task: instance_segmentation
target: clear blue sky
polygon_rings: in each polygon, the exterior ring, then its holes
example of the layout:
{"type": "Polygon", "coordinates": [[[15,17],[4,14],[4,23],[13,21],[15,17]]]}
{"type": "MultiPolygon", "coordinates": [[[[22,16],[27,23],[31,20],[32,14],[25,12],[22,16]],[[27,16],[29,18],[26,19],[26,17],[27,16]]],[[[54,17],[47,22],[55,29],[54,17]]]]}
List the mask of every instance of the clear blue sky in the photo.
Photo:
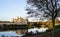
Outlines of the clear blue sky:
{"type": "Polygon", "coordinates": [[[9,20],[8,21],[15,17],[20,16],[24,17],[27,16],[25,9],[26,5],[26,1],[24,0],[0,0],[0,20],[4,21],[7,20],[5,21],[9,20]]]}

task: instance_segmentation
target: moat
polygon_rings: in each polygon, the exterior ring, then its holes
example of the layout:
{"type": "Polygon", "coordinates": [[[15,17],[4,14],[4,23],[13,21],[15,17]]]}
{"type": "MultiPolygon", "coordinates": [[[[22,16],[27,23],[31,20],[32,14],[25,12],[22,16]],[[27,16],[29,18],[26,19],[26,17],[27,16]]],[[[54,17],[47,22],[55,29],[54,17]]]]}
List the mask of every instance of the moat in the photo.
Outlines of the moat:
{"type": "Polygon", "coordinates": [[[24,35],[25,34],[18,34],[14,31],[4,31],[0,32],[0,37],[20,37],[24,35]]]}

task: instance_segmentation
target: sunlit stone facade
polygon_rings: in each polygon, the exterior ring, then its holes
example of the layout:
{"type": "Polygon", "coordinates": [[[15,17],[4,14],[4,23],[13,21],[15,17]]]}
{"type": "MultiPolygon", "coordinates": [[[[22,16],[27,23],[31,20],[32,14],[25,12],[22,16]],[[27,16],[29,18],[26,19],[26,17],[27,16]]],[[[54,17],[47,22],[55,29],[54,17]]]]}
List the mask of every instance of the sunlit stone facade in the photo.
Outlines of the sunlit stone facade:
{"type": "Polygon", "coordinates": [[[16,23],[18,23],[27,24],[28,20],[26,18],[18,17],[17,18],[13,18],[13,22],[16,23]]]}

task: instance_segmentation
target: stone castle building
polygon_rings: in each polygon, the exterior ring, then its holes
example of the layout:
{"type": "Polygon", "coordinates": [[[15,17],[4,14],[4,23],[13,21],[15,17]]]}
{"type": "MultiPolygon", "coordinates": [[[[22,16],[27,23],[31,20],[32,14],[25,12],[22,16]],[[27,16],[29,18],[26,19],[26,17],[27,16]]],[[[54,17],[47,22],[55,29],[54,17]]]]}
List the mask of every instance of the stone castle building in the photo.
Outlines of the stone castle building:
{"type": "Polygon", "coordinates": [[[18,18],[13,18],[13,22],[16,23],[27,24],[28,20],[28,19],[20,17],[16,17],[18,18]]]}

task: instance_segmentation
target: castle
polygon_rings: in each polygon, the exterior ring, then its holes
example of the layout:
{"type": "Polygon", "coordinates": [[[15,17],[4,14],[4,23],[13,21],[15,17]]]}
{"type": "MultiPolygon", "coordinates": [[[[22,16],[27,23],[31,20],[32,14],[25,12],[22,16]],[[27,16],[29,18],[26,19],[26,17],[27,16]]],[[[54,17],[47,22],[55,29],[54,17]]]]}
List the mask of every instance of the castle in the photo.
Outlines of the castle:
{"type": "Polygon", "coordinates": [[[21,16],[16,18],[13,18],[12,22],[13,21],[15,23],[27,24],[28,19],[22,18],[21,16]]]}

